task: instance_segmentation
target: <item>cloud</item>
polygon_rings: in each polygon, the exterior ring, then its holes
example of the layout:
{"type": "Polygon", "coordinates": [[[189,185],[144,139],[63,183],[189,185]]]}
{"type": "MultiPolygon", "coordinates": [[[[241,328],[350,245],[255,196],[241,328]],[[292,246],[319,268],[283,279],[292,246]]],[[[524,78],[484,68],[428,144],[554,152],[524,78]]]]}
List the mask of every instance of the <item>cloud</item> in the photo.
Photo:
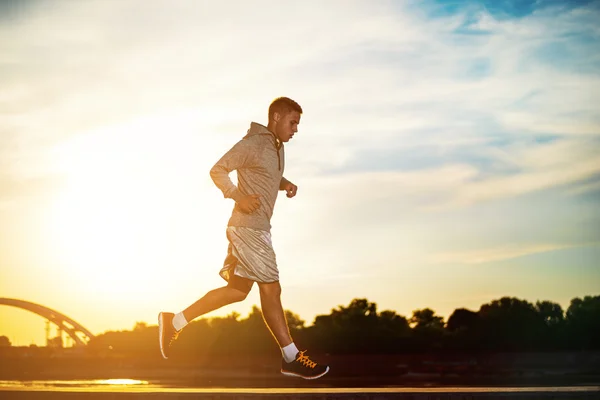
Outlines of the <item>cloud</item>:
{"type": "Polygon", "coordinates": [[[559,140],[555,142],[533,146],[515,146],[507,148],[504,153],[500,153],[498,159],[504,161],[512,160],[514,168],[520,168],[519,172],[503,176],[495,176],[484,179],[467,182],[456,190],[452,202],[457,205],[467,205],[475,202],[517,196],[534,191],[586,180],[600,173],[600,163],[597,158],[597,141],[559,140]]]}
{"type": "Polygon", "coordinates": [[[548,252],[581,246],[585,245],[552,244],[515,244],[515,245],[492,248],[465,251],[463,252],[455,252],[435,254],[429,258],[429,262],[436,264],[483,264],[526,256],[535,254],[548,252]]]}
{"type": "Polygon", "coordinates": [[[588,182],[584,182],[569,189],[568,193],[572,195],[577,195],[594,192],[600,191],[600,180],[596,179],[595,181],[588,182]]]}
{"type": "MultiPolygon", "coordinates": [[[[598,15],[597,9],[538,7],[515,18],[500,18],[491,5],[475,3],[432,18],[414,6],[367,6],[359,2],[321,4],[319,14],[305,6],[267,7],[239,4],[233,10],[227,5],[156,2],[141,9],[136,2],[122,2],[115,8],[98,1],[74,4],[60,3],[25,10],[27,16],[4,23],[0,47],[6,56],[2,61],[4,90],[0,91],[1,127],[19,139],[17,150],[12,153],[17,175],[24,164],[29,171],[48,169],[48,162],[37,156],[68,137],[101,125],[129,124],[133,119],[168,110],[197,109],[196,122],[210,117],[215,130],[237,129],[229,134],[232,142],[243,134],[249,116],[263,118],[266,103],[283,89],[293,92],[306,110],[298,140],[289,151],[290,171],[316,177],[347,174],[349,181],[363,182],[361,175],[379,171],[404,189],[397,193],[437,193],[436,203],[462,206],[584,180],[598,172],[591,155],[600,149],[598,142],[581,138],[600,135],[600,125],[592,105],[600,102],[600,77],[556,68],[534,51],[556,41],[575,45],[580,62],[594,45],[579,38],[599,33],[590,15],[598,15]],[[457,181],[451,171],[448,185],[438,179],[457,167],[470,171],[457,181]],[[536,138],[574,136],[562,149],[562,139],[550,145],[536,138]],[[458,30],[468,17],[468,29],[485,31],[487,35],[465,35],[458,30]],[[407,179],[413,171],[420,171],[424,181],[407,179]],[[569,153],[568,159],[559,162],[561,151],[569,153]],[[546,165],[524,165],[539,159],[546,165]],[[273,35],[274,31],[284,31],[286,35],[273,35]]],[[[213,131],[198,132],[210,141],[213,131]]],[[[363,193],[374,193],[367,185],[363,193]]]]}

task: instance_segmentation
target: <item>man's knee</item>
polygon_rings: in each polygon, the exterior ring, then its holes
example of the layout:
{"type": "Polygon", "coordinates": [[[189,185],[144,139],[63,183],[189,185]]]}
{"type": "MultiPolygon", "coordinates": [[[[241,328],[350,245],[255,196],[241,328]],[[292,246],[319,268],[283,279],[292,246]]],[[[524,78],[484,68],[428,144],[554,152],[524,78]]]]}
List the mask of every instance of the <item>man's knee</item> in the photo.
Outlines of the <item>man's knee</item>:
{"type": "Polygon", "coordinates": [[[227,288],[229,292],[229,298],[231,302],[240,302],[246,299],[248,293],[239,290],[228,286],[227,288]]]}
{"type": "Polygon", "coordinates": [[[274,297],[280,297],[281,293],[281,288],[280,284],[277,280],[276,282],[268,283],[258,283],[261,296],[274,297]]]}

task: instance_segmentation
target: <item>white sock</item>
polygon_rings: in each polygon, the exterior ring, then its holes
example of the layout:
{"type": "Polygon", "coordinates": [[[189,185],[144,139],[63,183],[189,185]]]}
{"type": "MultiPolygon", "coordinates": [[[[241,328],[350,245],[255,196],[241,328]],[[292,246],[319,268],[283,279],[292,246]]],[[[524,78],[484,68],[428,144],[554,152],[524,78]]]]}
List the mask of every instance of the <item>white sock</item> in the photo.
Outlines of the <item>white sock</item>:
{"type": "Polygon", "coordinates": [[[294,361],[299,351],[294,343],[292,341],[292,343],[286,346],[281,349],[284,360],[288,363],[290,363],[294,361]]]}
{"type": "Polygon", "coordinates": [[[172,324],[176,331],[180,330],[188,324],[188,322],[183,314],[183,312],[176,313],[172,321],[172,324]]]}

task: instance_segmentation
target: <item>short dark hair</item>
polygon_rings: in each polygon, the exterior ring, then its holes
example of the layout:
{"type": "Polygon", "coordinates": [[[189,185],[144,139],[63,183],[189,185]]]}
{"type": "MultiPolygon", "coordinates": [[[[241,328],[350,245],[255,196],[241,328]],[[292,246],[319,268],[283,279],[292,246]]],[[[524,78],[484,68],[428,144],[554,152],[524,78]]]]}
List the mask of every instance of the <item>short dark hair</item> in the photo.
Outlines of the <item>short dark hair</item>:
{"type": "Polygon", "coordinates": [[[270,103],[268,115],[269,120],[272,120],[274,113],[278,113],[283,115],[293,111],[296,111],[301,114],[303,112],[301,107],[298,103],[291,99],[286,97],[278,97],[270,103]]]}

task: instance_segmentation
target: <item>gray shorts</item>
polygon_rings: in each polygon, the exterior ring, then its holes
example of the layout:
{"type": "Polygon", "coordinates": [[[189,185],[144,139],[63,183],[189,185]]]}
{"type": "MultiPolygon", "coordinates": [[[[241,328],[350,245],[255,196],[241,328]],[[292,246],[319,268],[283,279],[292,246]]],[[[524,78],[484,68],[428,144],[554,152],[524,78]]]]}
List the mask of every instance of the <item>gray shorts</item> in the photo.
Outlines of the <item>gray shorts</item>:
{"type": "Polygon", "coordinates": [[[222,278],[229,282],[233,275],[248,279],[256,282],[265,283],[270,283],[279,281],[279,274],[276,261],[276,256],[272,245],[270,232],[244,227],[240,227],[228,226],[226,232],[229,241],[228,252],[223,267],[219,273],[222,278]]]}

